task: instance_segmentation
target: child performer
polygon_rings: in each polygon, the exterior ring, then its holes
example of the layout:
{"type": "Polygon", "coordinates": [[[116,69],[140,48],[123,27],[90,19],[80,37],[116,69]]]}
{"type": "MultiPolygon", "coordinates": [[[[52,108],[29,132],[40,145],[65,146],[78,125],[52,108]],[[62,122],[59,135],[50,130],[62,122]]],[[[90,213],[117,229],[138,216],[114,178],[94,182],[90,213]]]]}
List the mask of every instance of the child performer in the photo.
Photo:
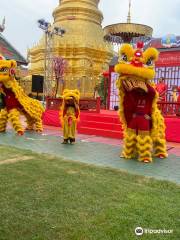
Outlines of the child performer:
{"type": "Polygon", "coordinates": [[[63,136],[64,140],[63,140],[62,144],[67,144],[69,140],[70,144],[76,143],[75,142],[75,137],[77,125],[77,121],[79,120],[80,113],[79,104],[80,94],[78,90],[71,90],[65,89],[63,92],[63,101],[62,108],[60,114],[60,118],[63,130],[63,136]]]}

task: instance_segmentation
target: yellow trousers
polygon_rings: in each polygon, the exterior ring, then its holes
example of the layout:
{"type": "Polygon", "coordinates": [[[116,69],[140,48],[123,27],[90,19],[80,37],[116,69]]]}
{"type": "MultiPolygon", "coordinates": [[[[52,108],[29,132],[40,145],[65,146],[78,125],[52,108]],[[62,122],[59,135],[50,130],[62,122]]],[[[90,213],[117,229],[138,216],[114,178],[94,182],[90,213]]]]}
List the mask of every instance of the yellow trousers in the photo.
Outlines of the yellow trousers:
{"type": "Polygon", "coordinates": [[[70,138],[75,139],[76,130],[77,124],[77,120],[75,116],[66,116],[64,117],[63,130],[63,136],[65,140],[69,139],[70,138]],[[69,119],[70,117],[71,119],[71,120],[69,119]]]}

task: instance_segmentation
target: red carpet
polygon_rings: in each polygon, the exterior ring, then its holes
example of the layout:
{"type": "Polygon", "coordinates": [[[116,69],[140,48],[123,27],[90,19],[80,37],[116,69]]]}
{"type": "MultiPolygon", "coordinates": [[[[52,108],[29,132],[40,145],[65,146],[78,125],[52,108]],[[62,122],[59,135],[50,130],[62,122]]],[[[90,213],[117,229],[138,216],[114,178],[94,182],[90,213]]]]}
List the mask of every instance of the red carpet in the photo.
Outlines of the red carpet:
{"type": "Polygon", "coordinates": [[[43,123],[46,125],[52,126],[56,126],[56,127],[60,126],[59,113],[59,111],[55,110],[46,110],[44,114],[43,115],[43,123]]]}
{"type": "Polygon", "coordinates": [[[172,117],[174,118],[165,118],[166,130],[166,137],[167,141],[176,142],[180,143],[180,118],[172,117]]]}
{"type": "MultiPolygon", "coordinates": [[[[117,138],[121,138],[123,137],[121,124],[119,120],[118,113],[115,111],[111,111],[101,110],[100,114],[81,112],[80,122],[78,124],[78,133],[85,134],[101,136],[106,137],[117,138]]],[[[167,118],[165,119],[166,129],[166,137],[167,141],[175,142],[179,142],[180,144],[180,118],[172,117],[174,118],[167,118]]],[[[44,114],[43,123],[47,125],[54,126],[60,126],[59,119],[59,112],[55,110],[47,110],[44,114]]]]}

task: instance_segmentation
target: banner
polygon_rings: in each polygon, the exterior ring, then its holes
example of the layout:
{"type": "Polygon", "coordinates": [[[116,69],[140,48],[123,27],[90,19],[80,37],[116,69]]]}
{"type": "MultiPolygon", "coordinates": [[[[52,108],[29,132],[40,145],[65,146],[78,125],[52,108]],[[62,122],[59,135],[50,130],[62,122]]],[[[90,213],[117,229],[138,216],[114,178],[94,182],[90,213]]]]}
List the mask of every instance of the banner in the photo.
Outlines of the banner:
{"type": "Polygon", "coordinates": [[[180,50],[178,51],[174,51],[160,52],[159,58],[157,62],[156,61],[156,65],[157,67],[162,66],[180,66],[180,50]]]}

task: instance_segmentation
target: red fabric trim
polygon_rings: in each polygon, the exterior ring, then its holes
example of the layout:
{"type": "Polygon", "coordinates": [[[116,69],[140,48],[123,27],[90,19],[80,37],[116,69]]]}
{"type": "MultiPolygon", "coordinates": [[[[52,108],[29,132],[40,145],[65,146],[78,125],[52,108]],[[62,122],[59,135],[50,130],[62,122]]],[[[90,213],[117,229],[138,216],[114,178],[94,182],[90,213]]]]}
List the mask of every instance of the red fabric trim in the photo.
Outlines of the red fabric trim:
{"type": "Polygon", "coordinates": [[[129,92],[126,91],[123,104],[124,106],[124,111],[125,117],[127,124],[128,128],[145,131],[146,130],[148,131],[150,128],[150,121],[145,119],[144,115],[151,115],[152,107],[152,102],[155,95],[155,91],[154,88],[148,85],[147,84],[148,92],[149,93],[141,93],[136,90],[133,90],[129,92]]]}
{"type": "Polygon", "coordinates": [[[15,95],[11,89],[5,88],[3,85],[3,88],[5,95],[4,99],[5,103],[5,105],[8,111],[13,109],[16,108],[23,108],[21,104],[20,104],[18,100],[15,96],[15,95]]]}

